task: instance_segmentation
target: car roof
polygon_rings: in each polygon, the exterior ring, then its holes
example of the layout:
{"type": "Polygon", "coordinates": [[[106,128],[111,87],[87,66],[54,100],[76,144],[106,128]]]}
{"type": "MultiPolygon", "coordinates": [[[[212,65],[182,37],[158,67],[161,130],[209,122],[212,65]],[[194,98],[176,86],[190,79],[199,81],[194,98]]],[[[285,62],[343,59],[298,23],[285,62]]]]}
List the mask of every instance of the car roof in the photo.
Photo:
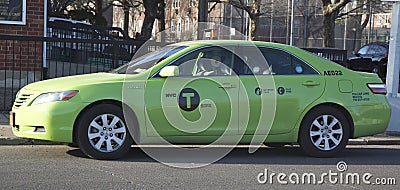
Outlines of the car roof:
{"type": "Polygon", "coordinates": [[[389,43],[385,42],[374,42],[370,43],[363,46],[376,45],[382,46],[386,48],[389,48],[389,43]]]}
{"type": "Polygon", "coordinates": [[[201,45],[199,46],[206,45],[249,45],[264,46],[275,47],[285,49],[294,46],[291,46],[284,44],[269,42],[258,41],[238,40],[198,40],[194,41],[189,41],[179,42],[172,45],[192,46],[201,45]]]}

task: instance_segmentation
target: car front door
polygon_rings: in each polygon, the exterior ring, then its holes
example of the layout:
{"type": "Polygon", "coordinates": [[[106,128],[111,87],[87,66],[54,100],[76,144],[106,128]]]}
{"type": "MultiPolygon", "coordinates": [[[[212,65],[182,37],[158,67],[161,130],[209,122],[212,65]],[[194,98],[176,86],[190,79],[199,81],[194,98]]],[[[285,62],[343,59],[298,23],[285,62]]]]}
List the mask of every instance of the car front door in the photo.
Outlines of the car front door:
{"type": "MultiPolygon", "coordinates": [[[[166,78],[161,77],[157,74],[149,79],[146,85],[145,95],[146,111],[148,121],[146,124],[148,136],[212,136],[215,138],[222,135],[230,135],[237,134],[238,128],[238,108],[237,103],[238,95],[238,79],[234,74],[231,68],[233,68],[233,60],[230,51],[224,48],[216,46],[212,46],[195,50],[179,58],[171,63],[170,66],[178,66],[180,75],[166,78]]],[[[197,141],[193,138],[193,142],[197,141]]]]}

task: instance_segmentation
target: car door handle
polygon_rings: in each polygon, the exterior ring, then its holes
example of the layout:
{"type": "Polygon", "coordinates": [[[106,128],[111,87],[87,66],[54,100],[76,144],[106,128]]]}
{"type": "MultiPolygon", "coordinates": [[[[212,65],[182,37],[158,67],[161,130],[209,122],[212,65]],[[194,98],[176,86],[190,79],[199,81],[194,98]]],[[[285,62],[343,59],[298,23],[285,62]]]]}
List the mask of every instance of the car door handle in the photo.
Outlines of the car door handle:
{"type": "Polygon", "coordinates": [[[221,84],[219,88],[226,88],[224,89],[237,88],[235,86],[229,83],[225,83],[221,84]]]}
{"type": "Polygon", "coordinates": [[[321,84],[320,83],[315,81],[307,81],[301,84],[305,86],[311,86],[309,87],[313,86],[317,86],[321,84]]]}

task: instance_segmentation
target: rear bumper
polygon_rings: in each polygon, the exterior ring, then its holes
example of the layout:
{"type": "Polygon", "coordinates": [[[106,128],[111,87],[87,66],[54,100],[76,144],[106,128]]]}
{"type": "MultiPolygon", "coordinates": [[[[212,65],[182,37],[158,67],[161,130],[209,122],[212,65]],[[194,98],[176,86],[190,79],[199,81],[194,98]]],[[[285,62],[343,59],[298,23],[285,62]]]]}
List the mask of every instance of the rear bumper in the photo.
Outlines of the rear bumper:
{"type": "Polygon", "coordinates": [[[390,119],[391,113],[391,109],[389,103],[380,104],[369,106],[363,106],[351,107],[353,113],[357,114],[353,114],[354,130],[353,138],[378,134],[385,132],[388,126],[390,119]]]}

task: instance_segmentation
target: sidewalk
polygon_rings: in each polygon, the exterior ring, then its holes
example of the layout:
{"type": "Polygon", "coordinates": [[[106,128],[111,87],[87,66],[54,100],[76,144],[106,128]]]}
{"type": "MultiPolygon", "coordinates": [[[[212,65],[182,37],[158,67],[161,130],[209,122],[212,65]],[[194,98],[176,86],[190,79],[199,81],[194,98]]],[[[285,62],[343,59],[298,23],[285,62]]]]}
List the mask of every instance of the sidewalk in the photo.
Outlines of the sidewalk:
{"type": "MultiPolygon", "coordinates": [[[[14,136],[12,132],[11,127],[8,123],[9,118],[6,113],[0,113],[0,145],[48,145],[63,144],[61,143],[57,143],[46,141],[29,139],[25,139],[14,136]]],[[[372,136],[358,138],[349,140],[349,145],[400,145],[400,132],[387,132],[385,133],[372,136]]]]}

